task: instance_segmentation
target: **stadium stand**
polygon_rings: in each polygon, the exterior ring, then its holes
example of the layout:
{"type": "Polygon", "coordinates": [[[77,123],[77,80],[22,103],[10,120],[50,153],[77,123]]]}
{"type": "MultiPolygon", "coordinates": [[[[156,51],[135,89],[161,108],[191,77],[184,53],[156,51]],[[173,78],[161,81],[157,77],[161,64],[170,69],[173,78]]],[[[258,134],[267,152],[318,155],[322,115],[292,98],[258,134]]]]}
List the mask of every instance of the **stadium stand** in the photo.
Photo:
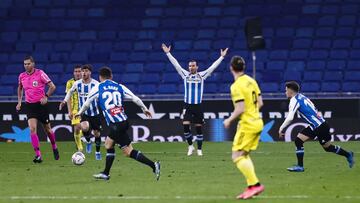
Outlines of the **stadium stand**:
{"type": "MultiPolygon", "coordinates": [[[[143,94],[169,94],[182,92],[182,82],[160,48],[162,42],[172,45],[172,53],[186,69],[189,59],[196,59],[200,65],[200,71],[208,67],[218,56],[219,48],[230,47],[229,55],[240,54],[248,61],[248,73],[251,73],[251,55],[247,49],[243,27],[246,16],[262,16],[263,31],[267,44],[266,50],[257,51],[257,79],[265,93],[282,91],[281,85],[287,80],[295,80],[303,84],[303,91],[310,92],[322,91],[329,92],[360,92],[359,80],[360,76],[360,30],[358,26],[360,19],[358,12],[360,5],[354,0],[335,1],[327,0],[312,1],[304,0],[280,0],[274,1],[258,0],[254,1],[218,0],[183,1],[155,0],[122,1],[112,0],[46,1],[38,0],[2,0],[0,6],[0,18],[2,22],[0,40],[0,64],[4,70],[0,72],[1,80],[0,95],[15,95],[18,73],[22,71],[22,59],[27,54],[33,55],[39,67],[43,68],[60,86],[68,79],[72,65],[80,63],[92,63],[97,71],[100,65],[112,66],[116,79],[128,85],[143,94]]],[[[228,71],[228,59],[218,67],[206,85],[205,93],[228,93],[232,78],[228,71]]],[[[55,93],[63,96],[64,92],[61,87],[55,93]]]]}

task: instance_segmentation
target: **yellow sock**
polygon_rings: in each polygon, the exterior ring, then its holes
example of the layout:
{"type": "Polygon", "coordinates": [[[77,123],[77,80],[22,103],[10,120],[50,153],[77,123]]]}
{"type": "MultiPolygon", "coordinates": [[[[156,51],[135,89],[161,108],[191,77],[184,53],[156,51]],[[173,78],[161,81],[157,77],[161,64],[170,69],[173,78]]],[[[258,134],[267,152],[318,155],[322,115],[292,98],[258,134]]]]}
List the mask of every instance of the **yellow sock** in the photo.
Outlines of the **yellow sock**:
{"type": "Polygon", "coordinates": [[[81,140],[82,134],[81,130],[78,134],[74,133],[74,139],[78,150],[81,151],[83,150],[82,142],[81,140]]]}
{"type": "Polygon", "coordinates": [[[253,163],[248,154],[247,156],[242,156],[235,160],[235,163],[237,167],[245,177],[247,182],[247,186],[254,185],[259,182],[259,181],[255,173],[255,171],[253,163]]]}

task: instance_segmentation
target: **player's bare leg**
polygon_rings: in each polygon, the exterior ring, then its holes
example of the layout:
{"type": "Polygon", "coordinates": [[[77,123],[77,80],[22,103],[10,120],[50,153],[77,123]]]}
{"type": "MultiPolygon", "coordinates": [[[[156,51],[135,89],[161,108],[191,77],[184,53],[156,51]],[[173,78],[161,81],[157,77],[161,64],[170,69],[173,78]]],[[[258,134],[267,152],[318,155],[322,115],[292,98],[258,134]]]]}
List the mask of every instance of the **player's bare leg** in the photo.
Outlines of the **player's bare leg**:
{"type": "Polygon", "coordinates": [[[202,128],[202,124],[195,124],[196,132],[197,149],[197,155],[199,156],[203,156],[202,147],[203,140],[204,138],[203,139],[202,128]]]}
{"type": "Polygon", "coordinates": [[[30,135],[33,148],[35,152],[35,157],[33,161],[35,163],[41,163],[42,161],[42,159],[40,149],[40,144],[39,139],[37,133],[37,119],[33,118],[29,118],[31,119],[28,119],[28,124],[30,131],[30,135]]]}
{"type": "Polygon", "coordinates": [[[232,159],[234,163],[235,163],[237,167],[245,177],[247,181],[248,186],[243,193],[240,194],[235,198],[240,199],[248,199],[253,197],[254,196],[259,194],[264,191],[264,186],[261,184],[256,176],[254,166],[248,152],[244,151],[236,151],[232,153],[232,159]]]}
{"type": "Polygon", "coordinates": [[[54,155],[54,159],[57,160],[59,160],[59,153],[56,143],[55,133],[52,130],[50,123],[46,123],[48,124],[43,124],[43,127],[50,141],[53,151],[54,155]]]}
{"type": "Polygon", "coordinates": [[[190,123],[191,125],[190,121],[183,121],[184,132],[184,136],[187,141],[188,145],[188,150],[187,155],[189,156],[193,154],[193,152],[195,149],[193,145],[193,137],[190,130],[190,123]]]}
{"type": "Polygon", "coordinates": [[[297,164],[291,167],[287,168],[288,171],[293,172],[304,172],[303,158],[304,156],[304,145],[303,147],[304,142],[305,142],[311,138],[301,133],[299,133],[294,142],[296,147],[297,164]]]}
{"type": "Polygon", "coordinates": [[[89,126],[89,122],[88,121],[84,121],[80,123],[82,132],[84,137],[85,138],[87,143],[86,144],[86,151],[87,153],[91,153],[92,149],[91,134],[89,126]]]}
{"type": "Polygon", "coordinates": [[[96,160],[100,160],[102,159],[101,156],[100,148],[101,146],[101,136],[100,131],[96,130],[93,130],[94,135],[95,139],[96,150],[95,153],[95,158],[96,160]]]}

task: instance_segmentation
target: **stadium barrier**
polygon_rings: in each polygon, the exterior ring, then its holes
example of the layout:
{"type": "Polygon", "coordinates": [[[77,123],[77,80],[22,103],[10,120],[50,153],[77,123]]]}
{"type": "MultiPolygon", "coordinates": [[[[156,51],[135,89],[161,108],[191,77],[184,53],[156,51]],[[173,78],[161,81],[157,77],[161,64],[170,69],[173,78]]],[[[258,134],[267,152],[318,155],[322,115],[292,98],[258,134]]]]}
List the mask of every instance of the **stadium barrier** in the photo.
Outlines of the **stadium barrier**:
{"type": "MultiPolygon", "coordinates": [[[[125,102],[126,112],[132,125],[128,132],[132,137],[134,142],[146,142],[150,141],[171,142],[184,141],[183,135],[183,128],[181,124],[182,101],[145,101],[146,106],[153,112],[153,120],[142,119],[144,116],[139,108],[134,104],[130,102],[125,102]]],[[[313,101],[319,110],[330,124],[331,128],[332,137],[334,141],[343,141],[360,140],[360,110],[360,99],[317,99],[313,101]]],[[[261,141],[265,142],[280,141],[284,141],[288,142],[292,141],[300,130],[307,125],[304,121],[297,118],[286,130],[286,135],[284,139],[278,139],[278,129],[284,120],[288,109],[288,100],[265,100],[265,104],[262,110],[262,115],[264,122],[264,129],[261,135],[261,141]]],[[[204,139],[207,141],[213,141],[217,142],[226,141],[232,141],[236,128],[235,122],[230,129],[224,129],[222,123],[224,118],[228,117],[233,109],[231,101],[227,100],[212,100],[210,101],[204,101],[203,106],[205,120],[204,131],[204,139]]],[[[16,102],[2,102],[0,108],[0,142],[8,141],[23,142],[30,142],[29,130],[26,120],[26,115],[24,111],[16,112],[15,108],[16,102]]],[[[59,102],[50,102],[49,105],[50,118],[52,127],[56,134],[57,140],[62,141],[68,141],[73,140],[72,129],[65,110],[59,112],[58,108],[59,102]]],[[[39,125],[38,132],[41,141],[45,141],[46,137],[42,128],[39,125]]],[[[105,137],[108,131],[104,122],[104,130],[101,136],[105,137]]]]}

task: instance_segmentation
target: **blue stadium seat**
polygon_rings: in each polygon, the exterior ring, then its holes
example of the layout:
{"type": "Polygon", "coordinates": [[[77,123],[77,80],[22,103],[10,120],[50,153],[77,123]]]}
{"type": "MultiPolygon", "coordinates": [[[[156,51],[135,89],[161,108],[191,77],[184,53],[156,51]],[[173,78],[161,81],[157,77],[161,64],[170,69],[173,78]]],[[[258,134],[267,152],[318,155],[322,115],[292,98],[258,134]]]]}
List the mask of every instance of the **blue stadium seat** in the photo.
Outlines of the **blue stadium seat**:
{"type": "Polygon", "coordinates": [[[284,60],[288,58],[288,51],[286,50],[273,50],[275,51],[271,51],[270,54],[269,58],[272,59],[278,60],[281,59],[279,60],[283,59],[284,60]]]}
{"type": "Polygon", "coordinates": [[[341,16],[338,21],[338,24],[342,26],[351,26],[355,24],[356,23],[356,19],[357,19],[356,15],[343,15],[345,16],[341,16]]]}
{"type": "Polygon", "coordinates": [[[276,31],[276,36],[279,37],[290,37],[294,36],[295,31],[294,28],[287,27],[285,28],[278,28],[276,31]]]}
{"type": "Polygon", "coordinates": [[[10,56],[6,53],[0,53],[0,63],[8,63],[9,57],[10,56]]]}
{"type": "Polygon", "coordinates": [[[176,50],[190,50],[192,47],[192,42],[189,40],[184,40],[180,41],[174,42],[174,48],[176,48],[176,50]]]}
{"type": "Polygon", "coordinates": [[[313,37],[314,29],[315,28],[309,27],[306,27],[302,28],[297,28],[296,33],[296,37],[313,37]]]}
{"type": "Polygon", "coordinates": [[[217,93],[218,85],[215,83],[208,83],[204,84],[204,93],[217,93]]]}
{"type": "Polygon", "coordinates": [[[0,96],[11,96],[17,93],[16,92],[16,90],[15,92],[14,86],[8,86],[8,85],[6,86],[2,85],[0,89],[0,96]]]}
{"type": "Polygon", "coordinates": [[[161,16],[163,13],[163,9],[161,8],[147,8],[145,11],[145,12],[147,16],[153,16],[151,17],[156,16],[161,16]]]}
{"type": "Polygon", "coordinates": [[[222,13],[221,7],[208,7],[204,8],[204,16],[220,16],[222,13]]]}
{"type": "Polygon", "coordinates": [[[307,63],[307,67],[305,67],[309,70],[324,70],[326,66],[325,65],[325,61],[320,61],[320,60],[318,61],[308,61],[307,63]]]}
{"type": "Polygon", "coordinates": [[[142,73],[144,69],[143,64],[141,63],[130,63],[125,65],[125,69],[127,73],[142,73]]]}
{"type": "Polygon", "coordinates": [[[161,94],[173,94],[177,92],[177,85],[173,84],[161,84],[158,88],[158,93],[161,94]]]}
{"type": "Polygon", "coordinates": [[[352,60],[348,62],[347,69],[352,70],[360,70],[360,60],[356,61],[357,60],[352,60]]]}
{"type": "Polygon", "coordinates": [[[27,55],[22,53],[20,54],[11,54],[10,56],[10,60],[8,61],[12,62],[17,63],[22,63],[24,58],[24,57],[27,55]]]}
{"type": "Polygon", "coordinates": [[[35,61],[41,63],[47,63],[49,60],[48,54],[43,52],[38,52],[36,53],[35,53],[32,55],[35,61]]]}
{"type": "Polygon", "coordinates": [[[316,32],[316,36],[321,37],[330,37],[334,35],[334,28],[330,27],[321,27],[317,29],[316,32]]]}
{"type": "Polygon", "coordinates": [[[314,40],[313,43],[312,47],[318,49],[330,49],[331,47],[331,40],[327,39],[317,39],[319,40],[314,40]]]}
{"type": "Polygon", "coordinates": [[[262,75],[263,82],[275,82],[280,83],[278,82],[283,80],[283,72],[277,71],[263,71],[263,77],[262,75]]]}
{"type": "Polygon", "coordinates": [[[290,59],[307,59],[309,54],[308,55],[308,51],[306,50],[294,50],[290,52],[290,59]]]}
{"type": "Polygon", "coordinates": [[[315,81],[320,82],[322,81],[322,77],[323,73],[322,75],[323,72],[319,71],[305,71],[304,74],[304,78],[303,76],[304,81],[315,81]]]}
{"type": "Polygon", "coordinates": [[[337,50],[332,50],[330,53],[330,58],[335,59],[343,59],[343,60],[347,59],[349,54],[347,50],[345,49],[339,50],[341,49],[335,49],[337,50]]]}
{"type": "Polygon", "coordinates": [[[324,81],[340,81],[338,82],[342,81],[343,77],[343,73],[340,71],[326,71],[324,74],[324,81]]]}
{"type": "Polygon", "coordinates": [[[287,64],[287,68],[286,68],[287,70],[296,71],[303,71],[305,69],[305,65],[303,61],[289,61],[287,64]]]}
{"type": "Polygon", "coordinates": [[[138,83],[140,82],[140,78],[141,74],[135,73],[126,73],[127,74],[123,74],[121,77],[121,81],[125,84],[130,83],[135,84],[133,83],[138,83]]]}
{"type": "Polygon", "coordinates": [[[142,20],[142,27],[147,28],[151,28],[155,29],[159,27],[160,23],[158,19],[154,18],[150,18],[152,19],[146,19],[142,20]]]}
{"type": "Polygon", "coordinates": [[[353,35],[354,31],[352,27],[341,27],[337,29],[336,32],[336,36],[343,37],[351,37],[353,35]]]}
{"type": "MultiPolygon", "coordinates": [[[[1,76],[2,85],[3,84],[8,85],[17,85],[18,83],[18,76],[20,75],[5,75],[1,76]]],[[[22,72],[18,73],[19,74],[22,72]]]]}
{"type": "Polygon", "coordinates": [[[134,50],[143,51],[148,51],[152,50],[152,45],[151,41],[138,41],[140,42],[135,42],[134,45],[134,50]]]}
{"type": "Polygon", "coordinates": [[[206,28],[217,28],[218,24],[218,20],[215,18],[203,18],[202,20],[201,18],[200,25],[201,27],[206,28]]]}
{"type": "Polygon", "coordinates": [[[299,91],[304,92],[319,92],[320,90],[320,84],[317,82],[305,82],[301,84],[301,90],[299,91]]]}
{"type": "Polygon", "coordinates": [[[12,43],[16,42],[18,39],[18,33],[16,32],[2,32],[1,35],[1,39],[3,42],[12,43]]]}
{"type": "Polygon", "coordinates": [[[149,63],[145,65],[144,69],[146,73],[150,73],[154,72],[155,73],[159,73],[163,72],[163,71],[165,68],[165,64],[163,63],[149,63]]]}
{"type": "Polygon", "coordinates": [[[194,44],[194,50],[207,50],[211,49],[211,41],[209,40],[198,40],[200,41],[195,41],[194,44]]]}
{"type": "Polygon", "coordinates": [[[53,64],[47,64],[46,67],[46,73],[51,74],[59,74],[64,73],[64,65],[61,63],[55,63],[53,64]]]}
{"type": "Polygon", "coordinates": [[[266,93],[271,92],[278,92],[279,90],[279,84],[274,82],[270,83],[262,83],[261,82],[260,87],[262,91],[262,92],[266,93]]]}
{"type": "Polygon", "coordinates": [[[351,46],[351,41],[346,39],[336,39],[338,40],[334,40],[333,44],[333,48],[350,48],[351,46]]]}
{"type": "Polygon", "coordinates": [[[320,6],[315,4],[311,5],[304,5],[302,9],[303,13],[306,14],[318,14],[320,10],[320,6]]]}
{"type": "Polygon", "coordinates": [[[360,92],[360,83],[358,82],[344,82],[342,86],[342,91],[345,92],[360,92]]]}
{"type": "Polygon", "coordinates": [[[142,74],[141,77],[141,81],[142,83],[146,83],[157,84],[160,80],[160,74],[156,73],[149,73],[145,74],[142,74]]]}
{"type": "Polygon", "coordinates": [[[220,22],[220,27],[225,28],[232,28],[238,25],[239,19],[236,17],[225,17],[221,19],[220,22]]]}
{"type": "Polygon", "coordinates": [[[321,26],[332,26],[336,24],[336,16],[334,15],[326,15],[321,17],[320,17],[318,21],[318,24],[321,26]]]}
{"type": "Polygon", "coordinates": [[[329,55],[328,51],[326,50],[313,50],[311,51],[310,52],[310,59],[326,59],[329,55]]]}
{"type": "Polygon", "coordinates": [[[311,48],[312,42],[312,40],[311,39],[301,38],[299,39],[295,39],[293,43],[293,48],[296,49],[306,49],[311,48]]]}
{"type": "Polygon", "coordinates": [[[165,83],[173,83],[177,84],[182,82],[182,79],[178,73],[164,73],[162,76],[162,81],[165,83]]]}
{"type": "Polygon", "coordinates": [[[344,80],[345,81],[360,81],[360,71],[347,71],[346,73],[345,71],[344,80]]]}
{"type": "Polygon", "coordinates": [[[215,36],[215,30],[209,29],[200,29],[199,31],[198,29],[197,36],[200,39],[213,39],[215,36]]]}
{"type": "Polygon", "coordinates": [[[351,50],[350,53],[350,58],[353,59],[360,59],[360,50],[358,49],[356,50],[351,50]]]}
{"type": "Polygon", "coordinates": [[[336,92],[340,91],[340,83],[336,82],[322,82],[321,87],[321,91],[324,92],[336,92]]]}
{"type": "Polygon", "coordinates": [[[300,82],[302,78],[301,72],[297,71],[293,71],[289,70],[291,71],[287,70],[289,71],[285,71],[284,76],[284,80],[282,81],[295,81],[300,82]]]}
{"type": "Polygon", "coordinates": [[[110,55],[110,60],[114,62],[126,62],[128,58],[128,54],[125,52],[112,52],[110,55]]]}
{"type": "Polygon", "coordinates": [[[138,92],[141,94],[153,94],[157,93],[157,89],[156,85],[152,84],[140,84],[138,87],[138,92]]]}
{"type": "MultiPolygon", "coordinates": [[[[186,19],[182,19],[180,24],[181,26],[181,27],[185,28],[189,28],[193,29],[198,27],[200,22],[199,19],[195,18],[184,18],[186,19]]],[[[195,30],[191,30],[191,32],[195,32],[195,30]]]]}
{"type": "MultiPolygon", "coordinates": [[[[138,34],[138,38],[141,39],[154,39],[156,38],[156,34],[155,30],[141,30],[143,31],[139,31],[138,34]]],[[[100,37],[101,39],[101,36],[100,37]]]]}
{"type": "Polygon", "coordinates": [[[339,7],[336,5],[323,5],[322,8],[321,12],[325,14],[337,14],[339,11],[339,7]]]}
{"type": "Polygon", "coordinates": [[[333,61],[328,61],[327,65],[327,69],[332,70],[343,70],[346,66],[346,62],[341,60],[331,60],[333,61]]]}
{"type": "Polygon", "coordinates": [[[267,65],[266,69],[269,70],[285,70],[285,62],[283,61],[271,61],[267,63],[267,65]]]}

